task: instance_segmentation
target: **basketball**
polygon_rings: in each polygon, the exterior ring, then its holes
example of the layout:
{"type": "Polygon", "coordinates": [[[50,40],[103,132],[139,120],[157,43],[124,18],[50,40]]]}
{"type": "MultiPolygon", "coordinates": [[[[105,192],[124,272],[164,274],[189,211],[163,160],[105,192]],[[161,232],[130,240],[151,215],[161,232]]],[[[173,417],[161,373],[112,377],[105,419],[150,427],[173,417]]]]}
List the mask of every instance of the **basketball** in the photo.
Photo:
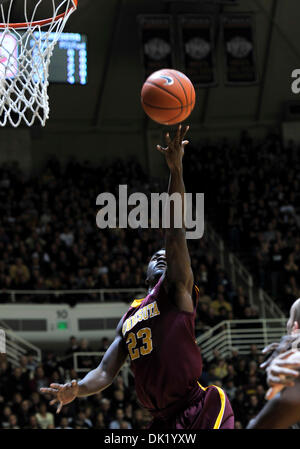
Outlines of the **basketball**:
{"type": "Polygon", "coordinates": [[[166,125],[173,125],[181,122],[188,118],[194,108],[196,96],[194,86],[188,77],[184,74],[178,71],[171,69],[162,69],[151,74],[147,79],[142,87],[141,96],[142,107],[147,115],[155,122],[166,125]]]}

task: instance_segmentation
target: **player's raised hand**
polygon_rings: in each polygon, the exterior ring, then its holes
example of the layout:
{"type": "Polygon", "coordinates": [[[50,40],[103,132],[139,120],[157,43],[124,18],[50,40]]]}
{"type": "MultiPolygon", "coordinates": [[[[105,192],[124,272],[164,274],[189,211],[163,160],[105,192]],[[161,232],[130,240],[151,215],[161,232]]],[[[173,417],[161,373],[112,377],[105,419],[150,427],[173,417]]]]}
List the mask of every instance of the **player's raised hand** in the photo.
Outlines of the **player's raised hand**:
{"type": "Polygon", "coordinates": [[[189,141],[184,139],[189,129],[189,126],[184,126],[183,128],[181,124],[177,128],[175,136],[172,140],[168,131],[165,136],[165,140],[167,147],[163,147],[157,144],[157,150],[164,154],[166,158],[167,163],[170,170],[178,168],[181,168],[182,163],[182,159],[184,155],[184,150],[189,141]]]}
{"type": "Polygon", "coordinates": [[[63,406],[72,402],[76,398],[78,394],[79,388],[78,384],[76,380],[72,380],[71,382],[64,384],[60,384],[52,383],[49,388],[42,388],[39,390],[43,393],[53,395],[55,398],[50,401],[50,405],[58,404],[57,413],[61,413],[60,412],[63,406]]]}
{"type": "Polygon", "coordinates": [[[290,350],[283,353],[276,357],[270,364],[267,369],[267,380],[268,384],[271,388],[267,392],[266,399],[270,400],[279,392],[286,387],[290,387],[294,386],[295,379],[299,378],[300,374],[300,351],[290,350]]]}
{"type": "Polygon", "coordinates": [[[279,355],[286,352],[291,349],[294,344],[298,341],[299,337],[299,332],[295,332],[295,333],[288,335],[283,336],[280,341],[279,343],[272,343],[263,349],[262,353],[265,354],[271,353],[268,359],[260,365],[261,368],[266,369],[267,369],[275,358],[279,355]]]}

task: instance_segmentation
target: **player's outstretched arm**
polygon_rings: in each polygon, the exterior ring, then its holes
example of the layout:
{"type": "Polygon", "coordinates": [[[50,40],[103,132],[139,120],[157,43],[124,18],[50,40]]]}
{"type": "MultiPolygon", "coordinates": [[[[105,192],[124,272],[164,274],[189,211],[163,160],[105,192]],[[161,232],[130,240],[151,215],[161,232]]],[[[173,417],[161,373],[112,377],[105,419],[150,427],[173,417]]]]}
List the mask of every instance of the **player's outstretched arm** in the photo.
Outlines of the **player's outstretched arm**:
{"type": "Polygon", "coordinates": [[[167,147],[164,148],[158,145],[157,148],[165,157],[170,171],[170,176],[168,192],[169,196],[176,194],[181,196],[181,206],[180,210],[176,209],[173,201],[170,201],[170,227],[165,230],[165,240],[167,265],[166,280],[167,288],[174,291],[174,300],[177,306],[181,309],[189,312],[193,311],[192,293],[193,283],[193,276],[189,254],[185,235],[184,212],[184,198],[185,188],[183,178],[183,166],[182,162],[185,148],[189,142],[184,139],[189,129],[188,126],[183,127],[179,124],[174,138],[172,140],[168,132],[165,137],[167,147]],[[175,227],[180,223],[182,227],[175,227]]]}
{"type": "Polygon", "coordinates": [[[300,421],[300,379],[299,375],[300,363],[300,351],[290,350],[281,354],[272,360],[267,369],[267,382],[270,387],[266,396],[269,401],[263,408],[256,418],[251,421],[248,426],[249,429],[255,428],[266,429],[287,428],[300,421]]]}
{"type": "Polygon", "coordinates": [[[117,334],[113,342],[107,350],[101,362],[97,368],[91,371],[80,381],[72,380],[73,381],[65,384],[51,384],[49,388],[41,388],[41,392],[51,394],[55,397],[50,403],[51,405],[58,403],[57,413],[59,413],[63,406],[73,401],[77,397],[83,397],[92,395],[102,391],[109,386],[117,375],[125,361],[128,354],[121,336],[121,327],[122,323],[121,320],[117,328],[117,334]]]}
{"type": "Polygon", "coordinates": [[[247,429],[286,429],[299,422],[300,422],[300,385],[299,381],[296,381],[294,387],[290,387],[286,388],[279,393],[272,399],[266,403],[266,404],[257,416],[248,424],[247,429]]]}

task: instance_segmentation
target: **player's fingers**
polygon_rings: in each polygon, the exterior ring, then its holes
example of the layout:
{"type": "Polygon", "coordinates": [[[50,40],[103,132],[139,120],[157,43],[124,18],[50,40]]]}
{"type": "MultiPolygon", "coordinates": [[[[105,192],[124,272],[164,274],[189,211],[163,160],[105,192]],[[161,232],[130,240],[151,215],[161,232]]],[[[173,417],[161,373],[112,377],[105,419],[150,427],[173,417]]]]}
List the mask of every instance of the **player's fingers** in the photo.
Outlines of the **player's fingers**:
{"type": "Polygon", "coordinates": [[[184,127],[181,132],[181,140],[183,140],[189,130],[190,127],[188,125],[184,127]]]}
{"type": "Polygon", "coordinates": [[[77,385],[77,380],[73,379],[71,382],[71,386],[74,387],[78,386],[77,385]]]}
{"type": "Polygon", "coordinates": [[[63,406],[63,404],[64,403],[60,402],[58,407],[56,413],[59,414],[63,406]]]}
{"type": "Polygon", "coordinates": [[[290,368],[285,368],[284,366],[280,366],[279,368],[278,366],[270,369],[270,374],[280,375],[285,376],[292,376],[297,377],[299,376],[299,372],[294,370],[288,369],[290,368]]]}
{"type": "Polygon", "coordinates": [[[165,136],[165,140],[168,147],[170,145],[172,141],[170,135],[168,131],[165,136]]]}
{"type": "Polygon", "coordinates": [[[185,149],[185,145],[186,146],[190,143],[188,142],[190,141],[186,140],[182,142],[182,145],[185,149]]]}
{"type": "Polygon", "coordinates": [[[281,385],[277,385],[275,386],[270,388],[267,392],[265,398],[268,400],[270,400],[283,389],[283,386],[281,385]]]}
{"type": "Polygon", "coordinates": [[[50,388],[40,388],[40,390],[42,393],[46,393],[57,394],[59,390],[58,389],[50,388]]]}
{"type": "MultiPolygon", "coordinates": [[[[290,362],[283,360],[282,361],[278,361],[278,365],[284,367],[292,369],[294,368],[295,369],[300,368],[300,363],[296,363],[290,362]]],[[[300,374],[299,371],[293,371],[295,372],[299,374],[300,374]]]]}
{"type": "Polygon", "coordinates": [[[277,343],[271,343],[271,344],[265,347],[262,351],[263,354],[265,354],[277,348],[279,344],[277,343]]]}
{"type": "Polygon", "coordinates": [[[260,364],[260,368],[264,369],[269,363],[270,362],[266,361],[260,364]]]}
{"type": "Polygon", "coordinates": [[[64,385],[55,383],[51,383],[50,386],[52,388],[58,390],[62,390],[60,389],[64,388],[64,385]]]}
{"type": "Polygon", "coordinates": [[[158,146],[156,147],[158,151],[162,153],[163,154],[165,154],[167,150],[164,148],[163,149],[160,145],[156,145],[158,146]]]}
{"type": "Polygon", "coordinates": [[[285,359],[289,357],[289,356],[294,354],[295,352],[294,350],[290,350],[288,351],[287,351],[283,353],[278,356],[279,359],[285,359]]]}
{"type": "Polygon", "coordinates": [[[58,402],[60,401],[56,398],[52,400],[48,403],[51,405],[53,405],[57,403],[58,402]]]}

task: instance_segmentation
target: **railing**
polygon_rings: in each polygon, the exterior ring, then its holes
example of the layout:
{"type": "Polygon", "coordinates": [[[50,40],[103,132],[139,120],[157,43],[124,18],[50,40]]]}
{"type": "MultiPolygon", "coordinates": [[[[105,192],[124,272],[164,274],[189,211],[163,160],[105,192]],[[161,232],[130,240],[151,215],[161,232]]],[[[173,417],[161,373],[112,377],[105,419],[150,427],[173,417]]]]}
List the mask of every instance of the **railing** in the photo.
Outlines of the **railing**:
{"type": "MultiPolygon", "coordinates": [[[[146,293],[146,288],[124,288],[122,289],[92,289],[60,290],[4,290],[0,291],[0,299],[6,299],[2,296],[8,296],[9,300],[4,302],[11,302],[13,303],[18,302],[17,298],[18,296],[33,297],[37,298],[40,296],[49,297],[50,302],[55,302],[55,300],[59,300],[59,302],[63,302],[62,300],[65,296],[69,297],[74,295],[79,303],[81,299],[90,299],[93,301],[98,300],[99,302],[114,301],[118,300],[123,301],[129,300],[136,298],[143,297],[146,293]],[[78,298],[81,294],[84,298],[78,298]]],[[[66,300],[68,302],[67,297],[66,300]]]]}
{"type": "MultiPolygon", "coordinates": [[[[82,377],[92,369],[94,369],[95,365],[93,368],[84,368],[80,366],[80,357],[92,357],[97,359],[97,364],[99,364],[105,352],[74,352],[74,353],[64,357],[60,358],[60,361],[64,361],[71,358],[73,359],[73,367],[77,374],[82,374],[82,377]]],[[[128,357],[121,370],[121,374],[125,385],[127,388],[129,385],[129,376],[133,375],[130,368],[130,363],[128,357]]]]}
{"type": "Polygon", "coordinates": [[[211,246],[220,264],[228,273],[232,282],[235,287],[243,287],[245,293],[249,299],[250,305],[258,307],[259,316],[266,318],[273,318],[284,317],[283,312],[266,292],[254,286],[253,278],[249,272],[235,255],[226,249],[223,241],[220,237],[214,230],[209,223],[205,222],[205,227],[206,237],[208,242],[211,246]]]}
{"type": "Polygon", "coordinates": [[[5,331],[6,347],[6,355],[7,361],[13,365],[14,367],[19,366],[21,357],[25,355],[29,352],[33,354],[36,362],[41,363],[42,358],[42,354],[40,349],[34,345],[22,338],[17,335],[7,326],[5,322],[0,321],[0,328],[5,331]]]}
{"type": "Polygon", "coordinates": [[[201,348],[201,352],[204,358],[209,362],[213,359],[215,349],[219,352],[222,357],[230,356],[232,348],[237,348],[240,354],[248,354],[253,343],[260,349],[275,341],[279,341],[282,336],[286,333],[286,319],[281,318],[279,319],[240,320],[227,321],[223,321],[197,338],[197,343],[201,348]]]}

